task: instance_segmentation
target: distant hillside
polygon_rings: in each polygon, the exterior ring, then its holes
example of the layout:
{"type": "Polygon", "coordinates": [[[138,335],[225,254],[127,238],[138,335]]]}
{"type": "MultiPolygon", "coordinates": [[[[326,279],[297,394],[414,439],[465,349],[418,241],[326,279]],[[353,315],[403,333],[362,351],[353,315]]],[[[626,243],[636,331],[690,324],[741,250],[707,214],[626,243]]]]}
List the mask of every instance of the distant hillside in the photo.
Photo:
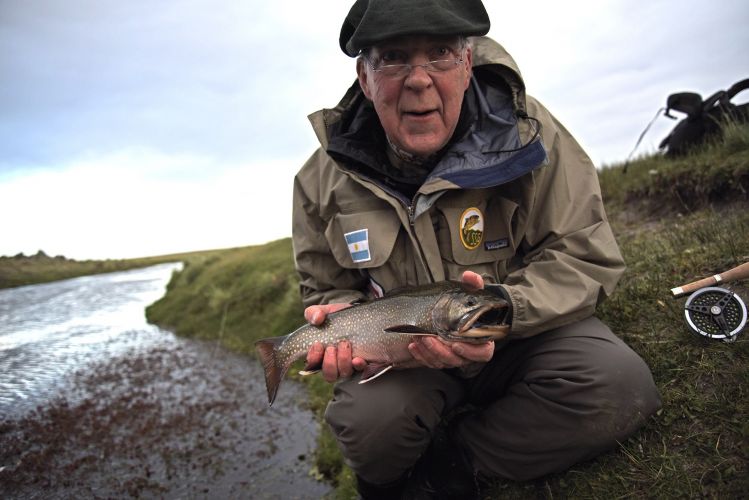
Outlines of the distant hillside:
{"type": "Polygon", "coordinates": [[[0,256],[0,289],[32,284],[42,283],[82,276],[112,272],[144,267],[161,263],[183,261],[205,258],[223,250],[215,250],[183,253],[159,256],[128,259],[87,260],[81,261],[60,256],[50,257],[44,251],[40,250],[35,254],[31,256],[20,254],[11,257],[5,256],[0,256]]]}

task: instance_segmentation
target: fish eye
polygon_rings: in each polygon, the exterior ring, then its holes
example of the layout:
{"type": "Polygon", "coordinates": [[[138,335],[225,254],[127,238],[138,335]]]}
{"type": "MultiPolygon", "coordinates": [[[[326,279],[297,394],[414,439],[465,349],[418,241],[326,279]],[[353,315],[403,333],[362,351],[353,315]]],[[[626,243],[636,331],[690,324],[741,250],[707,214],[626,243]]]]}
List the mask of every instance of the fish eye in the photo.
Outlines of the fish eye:
{"type": "Polygon", "coordinates": [[[475,297],[468,297],[466,301],[466,306],[471,307],[475,306],[478,303],[475,297]]]}

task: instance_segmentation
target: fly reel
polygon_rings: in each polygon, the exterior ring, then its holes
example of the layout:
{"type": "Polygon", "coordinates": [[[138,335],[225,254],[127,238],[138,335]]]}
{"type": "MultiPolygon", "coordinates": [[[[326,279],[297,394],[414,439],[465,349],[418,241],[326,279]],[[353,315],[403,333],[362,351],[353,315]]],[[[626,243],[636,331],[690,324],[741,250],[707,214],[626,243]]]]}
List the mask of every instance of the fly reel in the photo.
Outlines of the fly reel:
{"type": "Polygon", "coordinates": [[[692,331],[707,338],[718,339],[728,342],[733,342],[747,323],[747,308],[743,301],[736,293],[721,287],[711,286],[719,283],[739,280],[749,278],[749,261],[722,273],[672,289],[672,294],[677,297],[691,293],[684,306],[684,312],[687,324],[692,331]]]}
{"type": "Polygon", "coordinates": [[[687,300],[684,309],[685,318],[690,329],[700,335],[713,339],[720,339],[726,342],[732,342],[736,340],[737,336],[747,323],[747,311],[746,306],[740,297],[732,291],[718,287],[707,287],[692,293],[687,300]]]}

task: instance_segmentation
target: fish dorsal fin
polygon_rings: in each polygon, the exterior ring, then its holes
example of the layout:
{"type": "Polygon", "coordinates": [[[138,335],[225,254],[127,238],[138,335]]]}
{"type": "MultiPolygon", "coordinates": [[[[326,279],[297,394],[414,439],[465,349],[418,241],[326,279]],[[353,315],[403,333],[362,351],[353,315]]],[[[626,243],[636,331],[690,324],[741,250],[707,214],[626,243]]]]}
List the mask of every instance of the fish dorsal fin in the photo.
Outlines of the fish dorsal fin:
{"type": "Polygon", "coordinates": [[[437,335],[433,332],[425,329],[415,325],[405,324],[397,325],[390,326],[384,329],[384,331],[390,333],[394,333],[414,335],[437,335]]]}
{"type": "Polygon", "coordinates": [[[369,363],[363,371],[359,384],[367,383],[377,378],[388,371],[393,368],[393,364],[373,363],[369,363]]]}

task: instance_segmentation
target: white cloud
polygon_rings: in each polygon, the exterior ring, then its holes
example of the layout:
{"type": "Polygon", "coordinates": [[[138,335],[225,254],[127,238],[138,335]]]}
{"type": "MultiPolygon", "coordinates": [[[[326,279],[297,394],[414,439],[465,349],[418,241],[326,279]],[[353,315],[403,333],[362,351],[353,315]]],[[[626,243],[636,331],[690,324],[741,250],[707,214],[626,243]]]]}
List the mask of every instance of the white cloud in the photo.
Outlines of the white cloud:
{"type": "Polygon", "coordinates": [[[51,255],[61,254],[78,259],[136,257],[194,250],[258,244],[290,235],[292,178],[304,159],[282,159],[261,164],[219,165],[207,158],[168,156],[146,151],[121,151],[106,157],[86,160],[58,169],[37,171],[29,175],[16,177],[0,184],[0,212],[6,214],[1,225],[0,254],[33,253],[40,249],[51,255]],[[180,177],[180,169],[194,174],[180,177]],[[206,175],[193,175],[198,171],[204,171],[206,175]]]}

